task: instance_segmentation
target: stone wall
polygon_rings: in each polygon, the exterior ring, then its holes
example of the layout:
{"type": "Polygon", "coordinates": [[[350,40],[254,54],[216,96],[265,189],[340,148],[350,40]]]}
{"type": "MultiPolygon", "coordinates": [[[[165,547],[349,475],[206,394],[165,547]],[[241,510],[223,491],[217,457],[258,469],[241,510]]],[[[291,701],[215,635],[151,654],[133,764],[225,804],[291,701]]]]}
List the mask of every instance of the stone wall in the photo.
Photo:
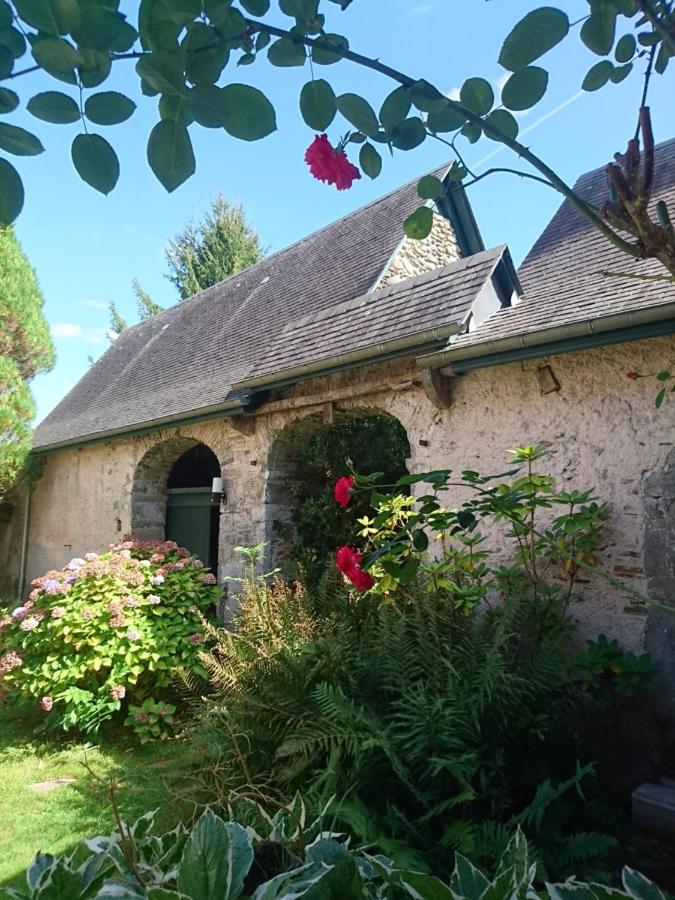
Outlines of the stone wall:
{"type": "MultiPolygon", "coordinates": [[[[554,454],[548,467],[564,487],[593,488],[611,507],[611,528],[601,556],[601,564],[628,588],[657,592],[664,600],[673,590],[673,448],[675,444],[675,419],[669,406],[655,410],[652,380],[629,381],[624,373],[632,368],[649,372],[675,355],[675,340],[667,337],[470,372],[451,381],[452,406],[439,410],[426,395],[413,359],[346,372],[294,386],[250,416],[219,420],[134,438],[56,452],[46,458],[44,474],[34,493],[30,529],[29,579],[90,550],[99,550],[132,528],[133,488],[142,460],[161,459],[167,468],[190,442],[201,441],[213,450],[222,465],[226,499],[221,508],[219,576],[238,574],[237,545],[253,545],[265,539],[280,502],[271,489],[280,476],[275,466],[289,464],[274,449],[280,430],[307,417],[384,412],[396,416],[407,431],[411,447],[410,472],[443,467],[498,472],[508,466],[510,447],[550,440],[554,454]],[[543,365],[548,365],[560,389],[550,391],[551,381],[540,378],[543,365]]],[[[635,650],[643,647],[647,608],[628,593],[597,578],[577,593],[570,609],[590,635],[601,630],[635,650]]],[[[16,555],[5,567],[16,565],[16,555]]]]}
{"type": "Polygon", "coordinates": [[[439,268],[459,259],[461,254],[452,226],[443,216],[434,212],[434,222],[431,233],[425,240],[405,239],[374,288],[384,288],[429,271],[439,268]]]}

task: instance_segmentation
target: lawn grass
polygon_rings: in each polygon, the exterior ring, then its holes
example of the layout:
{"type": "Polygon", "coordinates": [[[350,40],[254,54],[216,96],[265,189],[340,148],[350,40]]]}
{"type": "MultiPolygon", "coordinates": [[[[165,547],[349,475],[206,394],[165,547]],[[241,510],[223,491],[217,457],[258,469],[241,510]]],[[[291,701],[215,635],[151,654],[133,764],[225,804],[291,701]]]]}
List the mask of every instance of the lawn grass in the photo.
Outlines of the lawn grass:
{"type": "Polygon", "coordinates": [[[118,782],[118,801],[123,818],[131,821],[146,811],[160,807],[157,820],[161,828],[169,828],[193,812],[189,806],[176,800],[170,788],[185,767],[189,752],[184,742],[176,740],[142,746],[125,735],[96,738],[96,744],[59,733],[38,736],[33,732],[40,720],[24,710],[2,705],[0,709],[0,885],[25,886],[24,872],[37,850],[58,854],[74,847],[86,836],[109,833],[116,827],[105,783],[98,782],[95,775],[105,777],[114,769],[118,782]],[[60,778],[76,778],[74,782],[61,785],[47,792],[34,791],[30,785],[60,778]],[[94,776],[83,766],[85,762],[92,768],[94,776]]]}

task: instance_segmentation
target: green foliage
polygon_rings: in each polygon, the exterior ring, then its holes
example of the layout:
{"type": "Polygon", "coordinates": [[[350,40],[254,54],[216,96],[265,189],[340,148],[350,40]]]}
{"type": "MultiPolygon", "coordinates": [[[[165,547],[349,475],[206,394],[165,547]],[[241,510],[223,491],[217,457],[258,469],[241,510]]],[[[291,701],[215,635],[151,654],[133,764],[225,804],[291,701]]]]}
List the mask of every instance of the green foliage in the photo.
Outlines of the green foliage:
{"type": "Polygon", "coordinates": [[[191,222],[169,242],[166,258],[169,270],[168,278],[175,286],[182,300],[219,282],[259,261],[263,254],[258,235],[247,221],[241,206],[231,204],[220,194],[212,200],[211,208],[198,223],[191,222]]]}
{"type": "MultiPolygon", "coordinates": [[[[43,310],[43,298],[35,274],[11,229],[0,226],[0,501],[25,473],[30,446],[30,423],[34,414],[34,405],[27,382],[38,372],[47,371],[53,363],[54,352],[43,310]]],[[[2,179],[2,170],[0,165],[0,182],[2,179]]]]}
{"type": "Polygon", "coordinates": [[[137,279],[132,279],[132,289],[136,297],[137,309],[140,322],[163,311],[164,307],[154,302],[152,298],[142,287],[137,279]]]}
{"type": "Polygon", "coordinates": [[[176,706],[162,701],[158,701],[151,697],[147,697],[140,705],[129,704],[129,713],[123,724],[133,730],[142,743],[158,739],[165,740],[173,734],[176,723],[174,717],[176,706]]]}
{"type": "MultiPolygon", "coordinates": [[[[564,613],[579,565],[593,565],[607,512],[587,491],[556,492],[553,479],[534,470],[548,452],[542,445],[518,449],[510,483],[465,471],[458,483],[475,495],[455,511],[442,507],[436,495],[452,484],[446,470],[402,477],[391,497],[380,494],[380,473],[355,478],[358,489],[343,516],[372,494],[376,515],[358,520],[369,551],[364,561],[377,580],[373,589],[350,594],[332,572],[306,587],[246,578],[233,632],[212,633],[217,649],[202,657],[212,690],[203,717],[206,762],[193,783],[208,783],[219,802],[238,784],[257,784],[283,798],[300,789],[315,798],[342,797],[335,815],[351,833],[398,859],[403,847],[441,876],[446,875],[444,849],[456,849],[481,862],[493,858],[515,825],[521,825],[534,844],[542,872],[568,874],[575,864],[607,851],[616,840],[596,830],[593,801],[582,793],[592,789],[593,765],[577,763],[585,738],[579,723],[606,706],[610,699],[643,688],[652,671],[647,658],[637,660],[605,641],[600,653],[575,653],[575,629],[564,613]],[[512,565],[496,562],[475,528],[481,519],[501,522],[514,545],[512,565]],[[402,491],[415,482],[431,484],[433,492],[413,499],[402,491]],[[440,548],[435,556],[424,555],[432,543],[440,548]]],[[[325,459],[324,447],[308,442],[305,453],[325,459]]]]}
{"type": "MultiPolygon", "coordinates": [[[[548,568],[553,564],[559,576],[567,581],[566,602],[570,597],[580,570],[594,567],[608,517],[608,505],[599,503],[591,491],[557,491],[554,478],[534,471],[535,463],[547,457],[550,452],[545,444],[516,449],[510,453],[519,467],[506,473],[513,480],[501,481],[505,474],[488,477],[467,469],[454,480],[450,469],[404,476],[396,482],[394,493],[389,495],[373,494],[374,512],[358,519],[364,541],[365,565],[377,579],[377,590],[385,595],[400,584],[408,584],[419,570],[430,576],[429,589],[458,603],[461,594],[461,606],[471,607],[483,601],[491,585],[492,572],[483,563],[486,553],[478,549],[483,540],[477,527],[484,518],[507,524],[506,536],[514,543],[514,558],[535,590],[544,585],[548,568]],[[469,488],[473,495],[456,509],[449,509],[442,505],[442,493],[452,487],[469,488]],[[443,552],[430,563],[423,554],[434,542],[442,542],[443,552]],[[404,495],[403,490],[414,484],[430,485],[427,491],[415,498],[404,495]],[[548,516],[548,521],[540,523],[541,515],[548,516]],[[454,539],[456,544],[447,545],[448,538],[454,539]],[[550,510],[561,510],[551,517],[550,510]]],[[[356,475],[354,479],[354,496],[372,496],[372,477],[356,475]]]]}
{"type": "Polygon", "coordinates": [[[524,835],[518,829],[500,856],[492,860],[493,877],[479,870],[466,858],[457,853],[449,885],[424,872],[396,866],[390,858],[351,848],[341,835],[324,829],[318,820],[305,827],[292,807],[282,808],[273,820],[258,803],[257,822],[267,826],[261,831],[226,820],[206,809],[190,831],[180,825],[171,832],[155,835],[154,813],[148,813],[131,825],[122,825],[108,837],[101,836],[84,841],[84,847],[60,858],[39,852],[26,872],[27,892],[5,889],[6,896],[21,900],[57,896],[79,897],[83,900],[116,896],[168,900],[235,900],[240,897],[255,900],[292,900],[301,896],[311,900],[348,900],[410,898],[417,900],[503,900],[538,896],[558,900],[572,895],[583,900],[596,900],[600,897],[636,900],[666,900],[662,891],[642,874],[626,867],[622,872],[623,890],[570,880],[562,884],[535,885],[537,865],[532,862],[524,835]],[[295,838],[288,840],[282,825],[295,818],[295,838]]]}
{"type": "Polygon", "coordinates": [[[610,683],[619,694],[630,697],[643,688],[646,681],[655,675],[656,669],[648,654],[637,655],[621,647],[616,639],[610,640],[600,634],[597,640],[587,640],[587,649],[572,656],[569,663],[576,676],[582,680],[584,684],[596,690],[604,684],[610,683]]]}
{"type": "Polygon", "coordinates": [[[365,514],[368,508],[368,498],[364,496],[345,513],[338,508],[333,497],[334,483],[339,477],[348,473],[350,465],[364,473],[379,473],[379,478],[386,483],[396,481],[406,470],[406,462],[410,449],[405,431],[398,421],[388,416],[369,416],[361,418],[346,419],[307,435],[290,429],[277,438],[285,444],[284,451],[297,467],[301,477],[289,485],[289,495],[294,505],[292,520],[295,539],[291,556],[311,579],[319,577],[339,546],[352,540],[358,514],[365,514]]]}
{"type": "MultiPolygon", "coordinates": [[[[308,127],[323,132],[340,116],[349,130],[335,142],[340,148],[369,139],[359,152],[360,167],[371,179],[381,174],[382,156],[373,143],[408,152],[439,133],[456,132],[473,144],[483,136],[504,144],[535,167],[542,179],[573,200],[579,199],[533,151],[517,143],[518,123],[507,110],[527,110],[541,100],[548,88],[548,71],[534,64],[574,32],[589,51],[603,58],[578,79],[586,91],[628,78],[640,58],[648,60],[647,88],[652,72],[663,74],[675,52],[675,10],[665,1],[644,6],[632,0],[587,0],[587,13],[572,23],[565,11],[547,5],[530,10],[509,32],[500,50],[499,63],[512,73],[502,93],[503,108],[493,109],[495,97],[489,80],[472,76],[461,83],[459,99],[451,99],[426,80],[412,78],[378,61],[352,52],[346,35],[331,31],[327,20],[332,7],[348,8],[350,0],[296,0],[229,0],[225,3],[184,0],[142,0],[133,18],[116,8],[82,0],[2,0],[0,27],[0,81],[33,69],[24,62],[28,52],[46,75],[82,91],[79,99],[51,89],[27,99],[27,108],[40,120],[82,126],[72,145],[73,162],[80,176],[95,189],[107,194],[118,181],[119,165],[113,146],[86,128],[87,121],[110,127],[126,121],[136,108],[132,100],[116,90],[87,93],[103,84],[123,60],[134,60],[142,94],[158,100],[159,118],[148,138],[147,160],[157,179],[171,192],[194,173],[196,165],[189,125],[222,129],[235,138],[250,141],[262,139],[277,130],[276,112],[270,100],[257,88],[234,81],[233,68],[255,64],[260,56],[281,69],[312,65],[312,77],[300,91],[300,112],[308,127]],[[397,84],[380,105],[379,115],[366,98],[350,90],[337,96],[327,78],[315,78],[315,69],[345,60],[387,76],[397,84]],[[413,105],[420,115],[408,115],[413,105]]],[[[23,206],[23,187],[16,169],[0,159],[0,222],[12,222],[23,206]]],[[[642,255],[655,256],[671,271],[673,235],[651,221],[655,231],[636,229],[642,255]]],[[[20,155],[44,152],[39,138],[11,124],[0,124],[0,149],[20,155]]],[[[431,212],[422,207],[405,225],[410,238],[427,237],[431,212]]],[[[2,88],[0,114],[10,114],[21,104],[17,92],[2,88]]],[[[585,204],[578,207],[619,246],[619,232],[610,235],[595,209],[585,204]]],[[[624,240],[625,251],[636,255],[624,240]]]]}
{"type": "MultiPolygon", "coordinates": [[[[170,241],[165,256],[169,272],[167,276],[179,291],[181,301],[217,283],[259,261],[263,254],[258,235],[248,223],[241,206],[232,205],[221,195],[217,195],[212,202],[210,210],[197,224],[191,222],[170,241]]],[[[135,278],[131,283],[136,299],[139,320],[143,321],[163,310],[142,287],[135,278]]],[[[111,301],[109,305],[110,331],[118,335],[128,327],[128,323],[119,312],[115,303],[111,301]]]]}
{"type": "MultiPolygon", "coordinates": [[[[654,373],[640,373],[634,370],[626,373],[627,377],[632,380],[636,380],[644,378],[654,378],[658,384],[658,390],[654,399],[654,405],[659,410],[663,404],[671,395],[675,394],[675,365],[669,364],[658,371],[654,373]]],[[[673,228],[667,210],[661,210],[662,218],[662,224],[672,232],[673,228]]]]}
{"type": "Polygon", "coordinates": [[[28,601],[0,619],[0,678],[4,689],[19,696],[35,698],[49,715],[49,724],[91,732],[128,704],[141,706],[126,721],[144,737],[162,736],[175,708],[155,703],[154,696],[170,687],[177,665],[199,673],[198,650],[204,639],[202,612],[210,608],[220,593],[213,576],[204,572],[203,564],[173,542],[137,541],[132,539],[111,546],[108,552],[74,559],[61,571],[51,571],[33,582],[28,601]]]}
{"type": "Polygon", "coordinates": [[[108,304],[109,324],[109,328],[112,333],[116,335],[119,335],[129,327],[127,322],[117,308],[117,305],[112,301],[108,304]]]}
{"type": "Polygon", "coordinates": [[[576,758],[572,724],[580,704],[594,701],[593,691],[581,691],[565,665],[571,633],[548,598],[526,599],[505,577],[499,585],[506,598],[502,607],[464,612],[415,590],[391,607],[368,595],[350,596],[325,581],[310,596],[299,587],[247,585],[235,631],[219,634],[216,655],[202,657],[214,691],[206,708],[204,768],[194,775],[194,785],[211,784],[211,800],[250,780],[284,797],[299,788],[317,797],[344,796],[333,812],[346,829],[398,859],[405,842],[418,861],[443,874],[446,849],[458,849],[478,859],[490,859],[507,828],[521,820],[536,845],[540,861],[554,872],[574,864],[575,833],[588,822],[586,846],[605,851],[614,839],[592,833],[592,816],[577,796],[593,771],[587,766],[568,778],[576,758]],[[564,866],[558,864],[564,853],[570,854],[564,866]]]}

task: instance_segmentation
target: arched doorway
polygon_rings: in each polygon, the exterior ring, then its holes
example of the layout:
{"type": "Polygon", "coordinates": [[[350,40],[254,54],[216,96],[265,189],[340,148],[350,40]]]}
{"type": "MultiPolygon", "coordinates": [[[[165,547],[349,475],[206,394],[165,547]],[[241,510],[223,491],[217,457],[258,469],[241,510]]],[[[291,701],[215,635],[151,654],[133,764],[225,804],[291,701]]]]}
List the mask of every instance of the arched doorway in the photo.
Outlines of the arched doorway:
{"type": "Polygon", "coordinates": [[[217,457],[210,448],[194,439],[178,437],[161,442],[146,453],[137,466],[132,495],[132,533],[144,539],[172,540],[188,549],[216,573],[218,564],[220,509],[220,496],[212,492],[213,479],[221,477],[221,468],[217,457]]]}
{"type": "Polygon", "coordinates": [[[362,495],[346,509],[340,509],[334,501],[332,491],[337,478],[348,473],[350,466],[362,474],[381,473],[381,484],[391,484],[407,472],[410,447],[405,429],[398,419],[378,409],[343,409],[334,410],[334,421],[327,425],[319,415],[310,415],[289,425],[277,433],[269,453],[265,505],[265,537],[268,559],[272,565],[293,576],[298,566],[308,575],[319,577],[332,562],[336,546],[353,541],[357,532],[356,517],[370,512],[369,499],[362,495]]]}
{"type": "Polygon", "coordinates": [[[174,464],[169,474],[167,484],[167,503],[165,529],[166,538],[188,549],[216,573],[218,564],[219,508],[220,495],[214,495],[212,491],[213,478],[219,478],[221,473],[220,465],[214,453],[205,444],[197,444],[182,455],[174,464]]]}

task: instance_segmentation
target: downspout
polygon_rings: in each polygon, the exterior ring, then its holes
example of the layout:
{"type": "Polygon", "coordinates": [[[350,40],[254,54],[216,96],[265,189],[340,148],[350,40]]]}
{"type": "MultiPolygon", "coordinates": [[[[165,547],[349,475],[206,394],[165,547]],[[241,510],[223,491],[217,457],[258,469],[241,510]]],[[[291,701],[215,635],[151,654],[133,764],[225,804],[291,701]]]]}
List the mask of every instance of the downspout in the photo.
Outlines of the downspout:
{"type": "Polygon", "coordinates": [[[32,486],[27,489],[25,504],[21,551],[19,585],[18,596],[20,600],[23,600],[26,585],[29,527],[31,508],[32,486]]]}

